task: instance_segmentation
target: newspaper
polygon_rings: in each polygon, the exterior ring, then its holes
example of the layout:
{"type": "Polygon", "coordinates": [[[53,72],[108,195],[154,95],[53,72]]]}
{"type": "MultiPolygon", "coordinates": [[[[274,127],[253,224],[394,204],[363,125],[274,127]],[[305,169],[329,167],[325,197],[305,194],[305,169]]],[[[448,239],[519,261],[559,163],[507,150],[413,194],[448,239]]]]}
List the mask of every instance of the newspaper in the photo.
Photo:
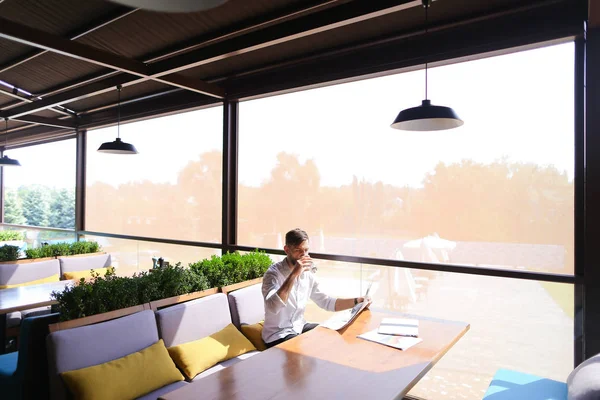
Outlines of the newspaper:
{"type": "Polygon", "coordinates": [[[330,329],[335,330],[340,330],[344,328],[350,324],[370,303],[369,293],[372,285],[372,281],[368,287],[364,297],[366,301],[356,304],[352,309],[341,311],[336,313],[330,318],[321,324],[320,326],[330,329]]]}

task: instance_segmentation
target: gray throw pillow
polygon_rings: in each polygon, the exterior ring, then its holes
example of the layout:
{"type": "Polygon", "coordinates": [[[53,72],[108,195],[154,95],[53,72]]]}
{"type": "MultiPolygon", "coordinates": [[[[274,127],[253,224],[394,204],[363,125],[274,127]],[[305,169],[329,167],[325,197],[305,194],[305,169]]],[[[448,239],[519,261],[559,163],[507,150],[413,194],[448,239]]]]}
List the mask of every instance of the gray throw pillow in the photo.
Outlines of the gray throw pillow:
{"type": "Polygon", "coordinates": [[[571,372],[567,380],[568,392],[568,400],[589,400],[600,399],[600,353],[588,359],[582,363],[575,369],[571,372]]]}

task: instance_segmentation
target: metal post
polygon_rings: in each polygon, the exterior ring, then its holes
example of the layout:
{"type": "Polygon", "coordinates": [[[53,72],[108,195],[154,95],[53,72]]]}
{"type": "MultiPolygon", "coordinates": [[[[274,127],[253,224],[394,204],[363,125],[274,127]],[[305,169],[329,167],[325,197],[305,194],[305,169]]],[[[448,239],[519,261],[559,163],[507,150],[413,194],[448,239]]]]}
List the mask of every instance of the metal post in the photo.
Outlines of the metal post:
{"type": "Polygon", "coordinates": [[[238,165],[238,111],[239,109],[237,100],[225,100],[223,106],[223,169],[222,174],[223,178],[222,207],[222,246],[223,253],[232,250],[231,246],[237,245],[237,201],[238,165]]]}
{"type": "MultiPolygon", "coordinates": [[[[77,130],[76,143],[76,177],[75,212],[75,230],[78,232],[85,230],[85,212],[86,190],[86,161],[87,139],[87,130],[77,130]]],[[[79,232],[77,235],[77,240],[79,240],[79,232]]]]}
{"type": "Polygon", "coordinates": [[[600,6],[596,0],[589,0],[589,8],[588,27],[586,39],[585,58],[585,179],[585,200],[584,257],[583,273],[585,278],[584,282],[583,323],[583,341],[584,351],[583,358],[587,359],[596,354],[600,353],[600,257],[595,249],[600,241],[600,156],[600,115],[598,111],[600,107],[600,6]]]}

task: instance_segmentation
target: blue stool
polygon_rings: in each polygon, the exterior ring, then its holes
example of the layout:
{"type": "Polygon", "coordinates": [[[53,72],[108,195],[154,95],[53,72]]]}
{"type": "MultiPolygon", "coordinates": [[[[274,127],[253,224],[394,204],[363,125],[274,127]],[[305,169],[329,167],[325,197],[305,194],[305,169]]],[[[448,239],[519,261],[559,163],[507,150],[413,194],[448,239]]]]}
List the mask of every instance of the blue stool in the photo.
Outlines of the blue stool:
{"type": "Polygon", "coordinates": [[[25,318],[22,322],[19,339],[19,351],[0,355],[0,391],[3,400],[39,399],[47,398],[49,392],[47,358],[45,340],[49,332],[48,325],[57,322],[59,313],[51,314],[25,318]]]}
{"type": "Polygon", "coordinates": [[[486,400],[567,400],[567,384],[562,382],[557,381],[515,371],[503,369],[499,369],[496,373],[483,399],[486,400]]]}

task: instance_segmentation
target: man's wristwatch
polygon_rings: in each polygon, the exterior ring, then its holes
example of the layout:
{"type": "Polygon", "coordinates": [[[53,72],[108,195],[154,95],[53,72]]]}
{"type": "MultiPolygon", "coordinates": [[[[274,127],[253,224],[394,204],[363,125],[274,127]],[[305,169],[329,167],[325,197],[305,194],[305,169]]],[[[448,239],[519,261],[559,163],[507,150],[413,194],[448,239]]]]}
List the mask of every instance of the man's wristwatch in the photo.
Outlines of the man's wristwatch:
{"type": "Polygon", "coordinates": [[[354,298],[354,305],[357,305],[358,303],[357,298],[354,298]]]}

